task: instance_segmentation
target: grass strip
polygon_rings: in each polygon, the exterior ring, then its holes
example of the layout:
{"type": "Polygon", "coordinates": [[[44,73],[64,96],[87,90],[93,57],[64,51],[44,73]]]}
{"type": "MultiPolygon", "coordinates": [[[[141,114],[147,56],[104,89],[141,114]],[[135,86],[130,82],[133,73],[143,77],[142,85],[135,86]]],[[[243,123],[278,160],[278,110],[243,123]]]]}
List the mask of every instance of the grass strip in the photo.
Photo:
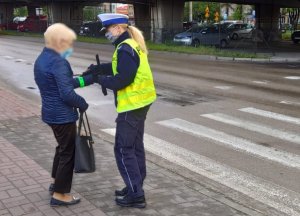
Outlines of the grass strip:
{"type": "MultiPolygon", "coordinates": [[[[201,46],[196,48],[194,47],[178,45],[171,43],[161,44],[157,44],[150,41],[147,41],[147,46],[149,50],[162,51],[180,53],[190,54],[205,55],[222,57],[243,58],[265,58],[269,57],[265,55],[260,55],[255,53],[251,53],[221,49],[215,47],[205,46],[201,46]]],[[[5,31],[0,31],[0,35],[17,36],[33,37],[37,37],[42,38],[43,34],[27,32],[5,31]]],[[[109,44],[109,43],[106,38],[100,37],[102,38],[98,38],[78,36],[78,40],[76,41],[88,43],[103,44],[109,44]]]]}

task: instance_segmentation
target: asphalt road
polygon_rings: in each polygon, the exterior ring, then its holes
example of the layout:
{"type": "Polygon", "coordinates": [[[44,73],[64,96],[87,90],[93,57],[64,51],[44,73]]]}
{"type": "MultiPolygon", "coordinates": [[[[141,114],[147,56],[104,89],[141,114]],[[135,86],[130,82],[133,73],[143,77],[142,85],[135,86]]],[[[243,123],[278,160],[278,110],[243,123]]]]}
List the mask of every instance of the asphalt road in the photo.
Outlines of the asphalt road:
{"type": "MultiPolygon", "coordinates": [[[[158,100],[152,107],[148,116],[146,128],[145,143],[147,151],[159,156],[199,176],[194,181],[212,182],[224,191],[229,190],[242,194],[277,211],[290,215],[300,215],[300,111],[300,64],[260,64],[218,61],[208,61],[198,56],[155,52],[151,52],[149,56],[151,66],[153,70],[158,93],[158,100]]],[[[33,63],[43,47],[42,39],[13,37],[0,37],[0,79],[20,93],[35,101],[39,102],[39,94],[33,79],[33,63]]],[[[97,84],[87,88],[76,90],[86,98],[90,106],[88,113],[92,118],[93,123],[98,126],[93,130],[101,136],[110,137],[114,134],[116,112],[114,107],[112,91],[105,98],[97,84]]],[[[109,62],[114,48],[109,45],[101,45],[77,43],[75,47],[75,54],[69,59],[75,73],[81,73],[90,64],[95,62],[94,54],[99,53],[102,62],[109,62]]]]}

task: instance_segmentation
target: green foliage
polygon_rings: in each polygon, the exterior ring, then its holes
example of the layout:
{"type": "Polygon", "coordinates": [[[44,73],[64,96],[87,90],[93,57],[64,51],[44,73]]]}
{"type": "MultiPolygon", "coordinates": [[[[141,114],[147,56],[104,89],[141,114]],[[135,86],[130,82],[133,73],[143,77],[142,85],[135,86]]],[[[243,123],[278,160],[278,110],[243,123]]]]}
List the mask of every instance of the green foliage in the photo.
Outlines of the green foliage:
{"type": "MultiPolygon", "coordinates": [[[[205,15],[205,10],[208,5],[210,13],[210,16],[208,21],[210,22],[214,22],[214,15],[216,11],[220,13],[220,5],[219,3],[205,2],[193,2],[193,20],[200,22],[202,22],[206,20],[205,15]]],[[[184,20],[187,21],[189,20],[189,3],[187,3],[185,4],[184,13],[184,20]]]]}
{"type": "Polygon", "coordinates": [[[15,8],[14,11],[14,16],[17,17],[17,16],[20,17],[27,17],[28,16],[28,12],[27,7],[18,7],[20,8],[15,8]]]}
{"type": "Polygon", "coordinates": [[[243,6],[244,5],[238,5],[232,16],[234,20],[242,20],[244,19],[243,6]]]}
{"type": "Polygon", "coordinates": [[[99,8],[100,7],[86,6],[83,10],[83,20],[86,21],[95,21],[97,19],[97,15],[102,12],[99,8]]]}
{"type": "Polygon", "coordinates": [[[286,40],[290,41],[291,40],[291,36],[292,32],[290,31],[286,31],[286,32],[282,34],[282,40],[286,40]]]}

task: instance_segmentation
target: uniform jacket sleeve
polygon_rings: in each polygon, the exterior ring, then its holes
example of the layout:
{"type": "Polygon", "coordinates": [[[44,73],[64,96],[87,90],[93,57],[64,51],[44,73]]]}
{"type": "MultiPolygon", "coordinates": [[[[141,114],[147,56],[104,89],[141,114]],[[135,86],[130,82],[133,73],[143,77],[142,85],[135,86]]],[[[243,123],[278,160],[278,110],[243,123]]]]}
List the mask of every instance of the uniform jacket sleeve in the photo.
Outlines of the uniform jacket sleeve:
{"type": "Polygon", "coordinates": [[[74,91],[74,80],[72,76],[72,72],[69,67],[70,67],[67,62],[67,61],[63,59],[59,59],[57,63],[57,67],[53,70],[53,74],[55,78],[59,92],[61,98],[64,102],[70,106],[81,109],[85,109],[88,105],[85,100],[74,91]]]}
{"type": "Polygon", "coordinates": [[[116,91],[120,90],[126,87],[131,84],[134,80],[138,69],[139,67],[140,61],[139,57],[135,51],[128,45],[127,44],[123,44],[118,50],[118,57],[117,72],[119,73],[114,76],[100,76],[99,78],[99,82],[103,87],[116,91]]]}

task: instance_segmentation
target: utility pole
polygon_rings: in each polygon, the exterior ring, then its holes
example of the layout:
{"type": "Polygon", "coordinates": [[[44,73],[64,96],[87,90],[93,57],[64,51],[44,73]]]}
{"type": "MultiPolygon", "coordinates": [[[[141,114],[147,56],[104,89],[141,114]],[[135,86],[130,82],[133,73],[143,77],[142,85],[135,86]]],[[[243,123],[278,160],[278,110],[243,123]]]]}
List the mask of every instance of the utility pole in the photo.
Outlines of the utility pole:
{"type": "Polygon", "coordinates": [[[189,21],[192,22],[193,20],[193,3],[191,0],[189,3],[189,21]]]}

